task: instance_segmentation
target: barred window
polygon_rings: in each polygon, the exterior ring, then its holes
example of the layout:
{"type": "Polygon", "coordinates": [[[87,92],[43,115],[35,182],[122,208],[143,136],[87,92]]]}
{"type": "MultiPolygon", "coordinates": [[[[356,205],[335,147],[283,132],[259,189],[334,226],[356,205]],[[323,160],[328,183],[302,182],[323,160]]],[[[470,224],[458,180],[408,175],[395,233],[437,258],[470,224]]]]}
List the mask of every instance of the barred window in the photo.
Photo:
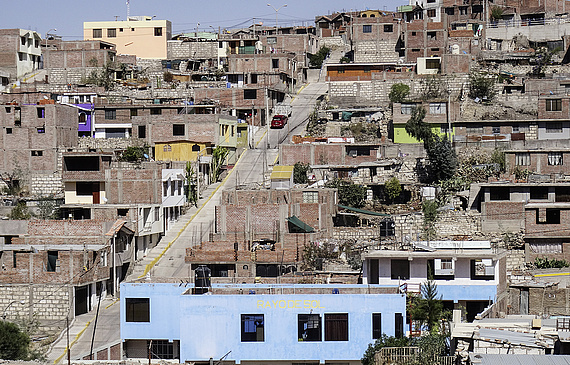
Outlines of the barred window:
{"type": "Polygon", "coordinates": [[[318,192],[316,191],[307,191],[303,192],[303,203],[318,203],[318,192]]]}
{"type": "Polygon", "coordinates": [[[526,166],[530,165],[530,153],[526,152],[515,153],[515,165],[518,166],[526,166]]]}
{"type": "Polygon", "coordinates": [[[549,152],[548,155],[548,165],[552,165],[554,166],[559,165],[563,165],[563,156],[562,152],[549,152]]]}
{"type": "Polygon", "coordinates": [[[432,114],[446,114],[446,103],[430,103],[429,106],[429,113],[432,114]]]}
{"type": "Polygon", "coordinates": [[[546,111],[561,111],[562,109],[562,100],[560,99],[546,99],[546,111]]]}
{"type": "Polygon", "coordinates": [[[547,122],[546,127],[546,132],[549,133],[562,133],[563,131],[562,123],[560,122],[547,122]]]}

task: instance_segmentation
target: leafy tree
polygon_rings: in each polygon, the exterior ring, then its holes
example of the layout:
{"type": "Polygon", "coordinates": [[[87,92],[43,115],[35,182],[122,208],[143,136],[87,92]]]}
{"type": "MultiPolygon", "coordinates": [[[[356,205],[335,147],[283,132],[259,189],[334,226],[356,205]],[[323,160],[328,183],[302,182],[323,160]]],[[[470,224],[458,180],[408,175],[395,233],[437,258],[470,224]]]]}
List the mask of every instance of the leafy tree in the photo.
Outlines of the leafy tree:
{"type": "Polygon", "coordinates": [[[220,176],[222,171],[222,167],[230,151],[224,147],[218,146],[214,148],[212,153],[212,157],[211,180],[213,182],[217,182],[220,176]]]}
{"type": "Polygon", "coordinates": [[[9,360],[28,360],[30,339],[28,335],[19,328],[16,324],[4,320],[0,322],[0,359],[9,360]]]}
{"type": "Polygon", "coordinates": [[[425,237],[428,241],[434,239],[436,235],[435,224],[437,220],[438,216],[438,212],[439,204],[434,200],[425,200],[422,204],[422,210],[424,221],[424,226],[423,228],[425,237]]]}
{"type": "Polygon", "coordinates": [[[12,220],[25,220],[30,219],[32,215],[31,215],[25,202],[23,201],[18,201],[18,202],[11,211],[8,217],[12,220]]]}
{"type": "Polygon", "coordinates": [[[426,101],[436,99],[440,99],[446,97],[449,93],[448,86],[446,82],[438,75],[432,75],[427,77],[421,82],[422,86],[420,93],[420,99],[426,101]]]}
{"type": "Polygon", "coordinates": [[[387,196],[390,202],[392,202],[397,198],[399,197],[402,191],[402,187],[399,181],[395,176],[385,183],[384,189],[387,196]]]}
{"type": "Polygon", "coordinates": [[[447,336],[439,333],[429,333],[429,334],[422,336],[418,338],[414,339],[413,344],[421,349],[417,361],[418,364],[423,365],[431,365],[438,362],[434,361],[439,356],[444,356],[449,353],[449,349],[448,342],[449,340],[447,336]]]}
{"type": "Polygon", "coordinates": [[[437,286],[431,278],[422,284],[421,289],[421,297],[412,297],[409,303],[409,312],[412,320],[420,322],[421,326],[426,327],[430,333],[437,333],[440,329],[440,323],[444,316],[443,301],[442,303],[441,296],[438,299],[437,286]]]}
{"type": "Polygon", "coordinates": [[[405,101],[408,97],[410,92],[410,88],[408,85],[401,83],[397,83],[392,85],[389,95],[389,100],[393,103],[401,103],[405,101]]]}
{"type": "Polygon", "coordinates": [[[358,208],[363,207],[366,200],[367,190],[365,186],[358,185],[344,180],[338,179],[330,181],[326,184],[326,187],[333,188],[337,188],[338,192],[339,203],[348,206],[358,208]]]}
{"type": "Polygon", "coordinates": [[[59,215],[59,204],[54,194],[50,194],[46,196],[42,196],[38,197],[37,201],[38,213],[36,216],[40,219],[56,219],[59,215]]]}
{"type": "Polygon", "coordinates": [[[321,68],[324,61],[330,52],[330,48],[326,47],[327,46],[322,46],[318,51],[316,54],[312,55],[309,56],[310,65],[315,68],[321,68]]]}
{"type": "Polygon", "coordinates": [[[435,181],[445,180],[451,178],[455,173],[457,166],[457,161],[456,154],[446,136],[442,138],[433,132],[428,124],[424,122],[426,111],[423,107],[413,109],[412,114],[405,127],[407,133],[411,136],[423,142],[426,151],[430,162],[430,180],[435,181]]]}
{"type": "Polygon", "coordinates": [[[142,161],[145,157],[144,155],[149,152],[148,151],[148,147],[132,146],[130,146],[122,153],[120,157],[120,161],[131,162],[138,162],[142,161]]]}
{"type": "Polygon", "coordinates": [[[165,71],[163,74],[163,78],[165,82],[172,82],[174,78],[172,73],[168,71],[165,71]]]}
{"type": "Polygon", "coordinates": [[[535,260],[535,265],[538,269],[553,268],[561,268],[570,267],[570,263],[569,262],[563,259],[560,260],[556,259],[540,258],[538,256],[535,260]]]}
{"type": "Polygon", "coordinates": [[[406,337],[399,338],[392,336],[387,336],[386,334],[382,334],[380,338],[376,340],[373,344],[369,344],[367,349],[363,355],[361,359],[362,365],[375,365],[374,359],[374,355],[384,347],[405,347],[410,346],[410,339],[406,337]]]}
{"type": "Polygon", "coordinates": [[[296,162],[294,166],[294,183],[297,184],[307,184],[309,181],[306,173],[310,171],[310,166],[308,163],[304,164],[300,162],[296,162]]]}
{"type": "Polygon", "coordinates": [[[503,13],[503,8],[497,6],[493,6],[491,9],[490,16],[492,20],[498,20],[502,19],[503,13]]]}
{"type": "Polygon", "coordinates": [[[197,176],[196,172],[192,166],[192,164],[189,160],[186,165],[185,172],[187,184],[186,197],[187,195],[187,201],[196,207],[197,207],[198,198],[197,183],[197,176]]]}
{"type": "Polygon", "coordinates": [[[545,69],[547,65],[550,65],[554,63],[553,60],[554,55],[561,51],[560,46],[552,50],[547,50],[549,49],[545,47],[541,47],[536,50],[532,60],[535,64],[532,70],[531,75],[537,77],[544,77],[545,73],[545,69]]]}
{"type": "Polygon", "coordinates": [[[471,72],[469,75],[469,97],[474,99],[478,98],[483,100],[490,101],[493,99],[496,94],[495,86],[496,82],[496,77],[486,73],[476,72],[471,72]]]}
{"type": "Polygon", "coordinates": [[[506,163],[505,154],[504,150],[496,148],[497,149],[494,149],[492,154],[491,157],[491,162],[498,165],[498,172],[505,172],[506,170],[506,163]]]}

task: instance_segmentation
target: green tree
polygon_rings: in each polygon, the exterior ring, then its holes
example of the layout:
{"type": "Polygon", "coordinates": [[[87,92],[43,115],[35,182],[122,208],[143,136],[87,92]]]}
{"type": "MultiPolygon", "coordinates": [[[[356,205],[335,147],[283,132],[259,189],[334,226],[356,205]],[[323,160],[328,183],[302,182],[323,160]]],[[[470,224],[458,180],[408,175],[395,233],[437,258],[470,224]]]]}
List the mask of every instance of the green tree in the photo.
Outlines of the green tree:
{"type": "Polygon", "coordinates": [[[430,162],[429,175],[430,180],[435,182],[445,180],[451,178],[455,173],[457,166],[457,158],[455,152],[446,136],[442,138],[433,132],[428,124],[424,122],[426,111],[423,107],[413,109],[412,114],[405,127],[406,132],[410,135],[423,143],[430,162]]]}
{"type": "Polygon", "coordinates": [[[420,351],[417,361],[418,365],[429,365],[437,363],[436,358],[439,356],[446,356],[449,352],[449,347],[448,345],[449,339],[446,335],[438,333],[429,333],[418,338],[414,339],[413,344],[418,347],[419,347],[420,351]]]}
{"type": "Polygon", "coordinates": [[[142,161],[145,157],[144,155],[148,153],[148,147],[134,146],[129,146],[123,152],[120,157],[120,161],[131,162],[138,162],[142,161]]]}
{"type": "Polygon", "coordinates": [[[487,101],[491,101],[496,94],[495,86],[496,82],[496,77],[487,73],[477,72],[474,71],[469,74],[469,97],[474,99],[478,98],[487,101]]]}
{"type": "Polygon", "coordinates": [[[389,100],[393,103],[401,103],[405,101],[408,97],[410,92],[410,88],[408,85],[401,83],[396,83],[391,86],[391,89],[389,95],[389,100]]]}
{"type": "Polygon", "coordinates": [[[18,202],[12,209],[8,217],[12,220],[25,220],[30,219],[32,215],[29,211],[25,201],[18,201],[18,202]]]}
{"type": "Polygon", "coordinates": [[[491,162],[495,164],[497,164],[499,173],[507,171],[506,170],[506,163],[505,154],[504,150],[496,148],[495,148],[491,156],[491,162]]]}
{"type": "Polygon", "coordinates": [[[421,296],[412,297],[409,303],[409,312],[412,320],[420,322],[421,327],[426,327],[430,333],[438,333],[440,329],[440,325],[441,321],[444,317],[443,303],[437,292],[437,286],[433,280],[430,278],[421,285],[421,296]]]}
{"type": "Polygon", "coordinates": [[[196,207],[197,207],[198,198],[197,183],[197,176],[196,172],[192,166],[192,164],[189,160],[186,164],[185,172],[187,184],[186,197],[187,195],[187,201],[196,207]]]}
{"type": "Polygon", "coordinates": [[[313,68],[321,68],[324,61],[330,52],[330,48],[329,48],[325,46],[321,46],[317,53],[309,56],[309,60],[310,64],[313,68]]]}
{"type": "Polygon", "coordinates": [[[4,320],[0,322],[0,359],[9,360],[28,360],[30,340],[29,336],[19,328],[16,324],[4,320]]]}
{"type": "Polygon", "coordinates": [[[424,221],[423,228],[425,239],[429,240],[433,240],[436,236],[436,230],[435,226],[438,216],[438,210],[439,206],[436,200],[425,200],[422,204],[422,209],[423,217],[424,221]]]}
{"type": "Polygon", "coordinates": [[[310,166],[308,163],[304,164],[300,162],[296,162],[294,166],[294,183],[297,184],[307,184],[309,181],[306,173],[310,171],[310,166]]]}
{"type": "Polygon", "coordinates": [[[390,202],[396,201],[394,200],[399,197],[402,191],[402,187],[399,181],[395,176],[385,183],[384,189],[387,196],[390,202]]]}
{"type": "Polygon", "coordinates": [[[229,150],[224,147],[218,146],[214,148],[212,153],[211,182],[217,182],[222,172],[222,168],[229,153],[229,150]]]}
{"type": "Polygon", "coordinates": [[[174,78],[172,73],[168,71],[166,71],[163,73],[163,77],[164,81],[169,83],[173,81],[174,78]]]}
{"type": "Polygon", "coordinates": [[[358,208],[363,207],[366,200],[367,190],[365,186],[355,184],[351,182],[339,179],[335,179],[326,183],[326,187],[333,188],[337,188],[338,192],[338,198],[340,204],[352,207],[358,208]]]}
{"type": "Polygon", "coordinates": [[[386,334],[382,334],[380,338],[376,339],[376,340],[373,344],[369,344],[367,349],[363,355],[361,359],[362,365],[375,365],[374,359],[374,355],[384,347],[405,347],[410,346],[410,339],[406,337],[397,338],[393,336],[387,336],[386,334]]]}

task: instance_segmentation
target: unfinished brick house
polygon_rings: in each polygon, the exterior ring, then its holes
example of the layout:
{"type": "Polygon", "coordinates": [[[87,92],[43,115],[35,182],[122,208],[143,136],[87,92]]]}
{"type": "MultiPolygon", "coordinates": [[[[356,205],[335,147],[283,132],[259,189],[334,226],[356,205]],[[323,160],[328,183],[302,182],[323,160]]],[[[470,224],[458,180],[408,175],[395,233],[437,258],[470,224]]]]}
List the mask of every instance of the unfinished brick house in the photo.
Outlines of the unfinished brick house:
{"type": "Polygon", "coordinates": [[[570,194],[570,184],[561,182],[546,181],[539,184],[535,183],[517,183],[501,182],[472,185],[472,197],[477,197],[470,202],[472,208],[481,211],[482,232],[516,232],[523,231],[525,235],[525,253],[527,262],[534,262],[535,258],[542,257],[570,260],[569,248],[567,243],[570,236],[570,194]]]}
{"type": "Polygon", "coordinates": [[[64,326],[63,319],[88,312],[96,306],[98,297],[116,293],[119,283],[124,277],[131,261],[133,232],[124,226],[126,222],[121,220],[115,221],[87,220],[82,221],[48,220],[33,220],[29,221],[4,221],[0,226],[2,233],[2,241],[0,245],[0,293],[0,303],[4,304],[4,315],[12,319],[21,318],[38,319],[45,328],[60,328],[64,326]]]}
{"type": "Polygon", "coordinates": [[[407,51],[406,54],[406,62],[416,62],[419,57],[440,57],[446,52],[447,40],[447,34],[445,25],[441,22],[430,22],[426,19],[421,19],[419,20],[415,20],[406,24],[404,39],[407,51]]]}
{"type": "Polygon", "coordinates": [[[133,231],[134,239],[133,259],[139,259],[156,244],[164,233],[179,216],[185,202],[183,190],[184,174],[183,169],[170,169],[170,164],[151,162],[143,162],[139,167],[129,163],[115,161],[112,153],[69,152],[63,155],[63,180],[65,187],[65,204],[61,206],[63,218],[78,220],[111,220],[122,219],[128,222],[124,225],[133,231]]]}
{"type": "Polygon", "coordinates": [[[40,34],[32,30],[18,29],[0,29],[0,69],[8,74],[10,80],[15,81],[24,75],[40,68],[41,56],[41,38],[40,34]]]}
{"type": "Polygon", "coordinates": [[[222,191],[222,205],[216,207],[215,233],[210,236],[209,241],[201,243],[199,247],[187,249],[186,262],[191,264],[192,271],[200,265],[208,265],[215,277],[228,277],[228,280],[251,280],[255,277],[276,277],[284,273],[298,270],[297,266],[302,260],[302,255],[305,244],[332,237],[333,217],[337,210],[335,189],[296,189],[287,191],[279,190],[244,190],[222,191]]]}
{"type": "Polygon", "coordinates": [[[370,17],[371,16],[363,17],[361,16],[353,18],[349,27],[352,50],[354,53],[354,62],[358,63],[365,62],[382,62],[395,63],[399,61],[400,57],[404,57],[404,49],[401,36],[403,30],[401,20],[396,17],[396,13],[388,12],[378,12],[378,16],[370,17]]]}
{"type": "MultiPolygon", "coordinates": [[[[19,172],[22,186],[27,185],[30,193],[40,195],[56,194],[61,192],[61,175],[58,171],[61,163],[61,150],[77,145],[78,124],[77,119],[77,110],[70,106],[55,104],[52,100],[41,98],[38,93],[28,97],[24,97],[14,94],[13,99],[27,102],[25,104],[18,101],[4,102],[0,107],[0,123],[2,130],[0,137],[0,143],[2,150],[0,161],[0,171],[10,173],[19,172]]],[[[4,96],[4,101],[13,95],[4,96]]]]}

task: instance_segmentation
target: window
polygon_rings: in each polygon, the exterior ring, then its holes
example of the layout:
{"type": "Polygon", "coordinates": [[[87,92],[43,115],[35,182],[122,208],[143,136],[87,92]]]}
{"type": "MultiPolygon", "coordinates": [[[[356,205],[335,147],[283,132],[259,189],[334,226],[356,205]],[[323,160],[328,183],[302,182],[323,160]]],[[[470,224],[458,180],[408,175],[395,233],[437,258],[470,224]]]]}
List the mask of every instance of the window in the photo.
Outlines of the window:
{"type": "Polygon", "coordinates": [[[510,188],[508,187],[494,187],[490,188],[490,200],[493,201],[506,201],[510,200],[510,188]]]}
{"type": "Polygon", "coordinates": [[[179,357],[179,341],[176,340],[170,343],[168,340],[153,340],[147,345],[147,349],[149,346],[153,359],[175,359],[179,357]]]}
{"type": "Polygon", "coordinates": [[[318,203],[318,192],[316,191],[304,191],[303,194],[303,203],[318,203]]]}
{"type": "Polygon", "coordinates": [[[536,224],[560,224],[560,209],[536,209],[536,224]]]}
{"type": "MultiPolygon", "coordinates": [[[[76,182],[76,195],[79,196],[92,196],[93,194],[94,188],[94,184],[91,182],[76,182]]],[[[99,183],[94,183],[97,184],[99,183]]]]}
{"type": "Polygon", "coordinates": [[[81,124],[85,125],[87,121],[87,117],[86,113],[82,112],[81,112],[78,117],[78,123],[81,124]]]}
{"type": "Polygon", "coordinates": [[[258,75],[256,74],[251,74],[250,79],[250,83],[255,84],[259,83],[258,82],[258,75]]]}
{"type": "Polygon", "coordinates": [[[155,27],[154,30],[154,36],[160,37],[164,34],[163,33],[162,27],[155,27]]]}
{"type": "Polygon", "coordinates": [[[275,69],[279,68],[279,59],[272,59],[272,68],[275,69]]]}
{"type": "Polygon", "coordinates": [[[319,314],[298,314],[298,341],[322,341],[321,328],[321,318],[319,314]]]}
{"type": "Polygon", "coordinates": [[[477,259],[475,260],[471,260],[471,280],[494,280],[494,267],[492,259],[477,259]]]}
{"type": "Polygon", "coordinates": [[[515,153],[515,165],[518,166],[526,166],[530,165],[531,161],[530,154],[529,152],[517,152],[519,153],[515,153]]]}
{"type": "Polygon", "coordinates": [[[570,187],[566,186],[562,186],[564,187],[556,187],[555,190],[555,201],[558,202],[570,202],[570,187]]]}
{"type": "Polygon", "coordinates": [[[546,133],[562,133],[563,131],[563,127],[561,122],[547,122],[546,125],[546,133]]]}
{"type": "Polygon", "coordinates": [[[534,187],[530,187],[530,199],[533,200],[547,200],[548,198],[548,191],[549,191],[548,187],[536,186],[532,186],[534,187]]]}
{"type": "Polygon", "coordinates": [[[253,100],[257,99],[257,90],[255,89],[244,89],[244,99],[247,100],[253,100]]]}
{"type": "Polygon", "coordinates": [[[393,32],[393,24],[385,24],[384,27],[384,31],[385,33],[389,33],[393,32]]]}
{"type": "Polygon", "coordinates": [[[185,134],[185,125],[183,124],[173,124],[173,136],[184,136],[185,134]]]}
{"type": "Polygon", "coordinates": [[[416,106],[416,104],[401,104],[401,114],[411,115],[412,113],[413,108],[417,107],[416,106]]]}
{"type": "Polygon", "coordinates": [[[57,267],[58,255],[58,251],[48,251],[47,254],[47,260],[46,271],[51,272],[55,272],[57,267]]]}
{"type": "Polygon", "coordinates": [[[372,33],[372,26],[370,25],[363,25],[363,33],[372,33]]]}
{"type": "Polygon", "coordinates": [[[430,40],[436,40],[437,38],[437,33],[435,32],[427,32],[427,39],[430,40]]]}
{"type": "Polygon", "coordinates": [[[495,134],[500,134],[500,126],[492,126],[492,133],[495,134]]]}
{"type": "Polygon", "coordinates": [[[146,127],[145,125],[142,125],[138,126],[138,138],[146,138],[146,127]]]}
{"type": "Polygon", "coordinates": [[[373,313],[372,316],[372,337],[373,339],[377,339],[381,338],[382,334],[381,317],[381,313],[373,313]]]}
{"type": "Polygon", "coordinates": [[[163,152],[171,152],[172,150],[171,145],[164,145],[163,148],[163,152]]]}
{"type": "Polygon", "coordinates": [[[417,34],[417,32],[413,31],[411,32],[411,36],[416,36],[417,34]]]}
{"type": "Polygon", "coordinates": [[[131,118],[134,117],[138,116],[138,109],[134,108],[130,109],[130,114],[131,118]]]}
{"type": "Polygon", "coordinates": [[[126,310],[126,322],[150,322],[150,298],[125,298],[126,310]]]}
{"type": "Polygon", "coordinates": [[[129,209],[117,209],[117,215],[121,217],[126,217],[128,214],[129,209]]]}
{"type": "Polygon", "coordinates": [[[446,103],[440,102],[442,103],[430,103],[429,106],[429,113],[432,114],[446,114],[446,103]]]}
{"type": "Polygon", "coordinates": [[[6,134],[12,134],[12,128],[6,128],[6,134]]]}
{"type": "Polygon", "coordinates": [[[107,30],[107,36],[108,38],[112,38],[116,37],[116,28],[110,28],[108,29],[107,30]]]}
{"type": "Polygon", "coordinates": [[[436,17],[436,9],[428,9],[427,12],[427,16],[430,17],[436,17]]]}
{"type": "Polygon", "coordinates": [[[459,7],[460,16],[461,15],[467,15],[467,10],[468,8],[464,6],[463,7],[459,7]]]}
{"type": "Polygon", "coordinates": [[[409,263],[410,262],[406,259],[402,260],[394,259],[392,260],[391,261],[391,279],[408,280],[410,276],[409,263]]]}
{"type": "Polygon", "coordinates": [[[427,59],[426,60],[426,69],[440,69],[440,60],[438,59],[433,58],[429,58],[427,59]]]}
{"type": "Polygon", "coordinates": [[[432,277],[437,280],[454,280],[454,263],[452,259],[448,258],[446,259],[440,259],[428,260],[427,273],[428,277],[432,277]]]}
{"type": "Polygon", "coordinates": [[[325,341],[348,341],[348,313],[342,314],[324,314],[325,328],[325,341]]]}
{"type": "Polygon", "coordinates": [[[193,153],[194,152],[200,152],[200,150],[201,150],[199,145],[198,144],[194,144],[191,149],[193,153]]]}
{"type": "Polygon", "coordinates": [[[546,111],[561,111],[562,109],[562,100],[560,99],[546,99],[546,111]]]}
{"type": "Polygon", "coordinates": [[[27,54],[20,52],[18,52],[19,60],[20,61],[26,61],[27,59],[27,54]]]}
{"type": "Polygon", "coordinates": [[[135,30],[135,28],[131,28],[131,31],[134,32],[135,30]]]}
{"type": "Polygon", "coordinates": [[[93,38],[102,38],[102,29],[93,29],[93,38]]]}
{"type": "Polygon", "coordinates": [[[169,185],[168,181],[164,181],[163,184],[163,195],[164,197],[168,196],[169,185]]]}
{"type": "Polygon", "coordinates": [[[548,165],[551,165],[555,166],[559,165],[563,165],[563,156],[562,152],[549,152],[548,155],[548,165]]]}
{"type": "Polygon", "coordinates": [[[105,119],[108,120],[112,120],[116,119],[116,110],[114,109],[105,109],[105,119]]]}
{"type": "Polygon", "coordinates": [[[450,16],[454,15],[454,8],[452,7],[447,7],[446,9],[445,7],[445,13],[448,15],[452,15],[450,16]]]}
{"type": "Polygon", "coordinates": [[[119,28],[119,32],[123,32],[123,28],[119,28]]]}
{"type": "Polygon", "coordinates": [[[264,314],[241,314],[241,342],[264,342],[264,314]]]}
{"type": "Polygon", "coordinates": [[[267,37],[267,44],[276,44],[277,42],[277,38],[275,37],[267,37]]]}
{"type": "Polygon", "coordinates": [[[445,134],[447,134],[449,132],[449,128],[448,124],[440,124],[440,133],[445,134]]]}
{"type": "Polygon", "coordinates": [[[26,37],[21,37],[21,44],[22,46],[26,45],[26,37]]]}
{"type": "Polygon", "coordinates": [[[37,118],[45,118],[45,108],[41,107],[43,108],[38,108],[36,109],[37,113],[37,118]]]}
{"type": "Polygon", "coordinates": [[[161,115],[162,113],[162,109],[160,108],[154,108],[150,109],[150,114],[153,115],[161,115]]]}
{"type": "Polygon", "coordinates": [[[160,221],[160,209],[159,207],[155,207],[154,210],[154,216],[155,214],[154,221],[156,222],[160,221]]]}
{"type": "Polygon", "coordinates": [[[31,152],[31,156],[43,156],[43,151],[39,150],[32,150],[31,152]]]}

